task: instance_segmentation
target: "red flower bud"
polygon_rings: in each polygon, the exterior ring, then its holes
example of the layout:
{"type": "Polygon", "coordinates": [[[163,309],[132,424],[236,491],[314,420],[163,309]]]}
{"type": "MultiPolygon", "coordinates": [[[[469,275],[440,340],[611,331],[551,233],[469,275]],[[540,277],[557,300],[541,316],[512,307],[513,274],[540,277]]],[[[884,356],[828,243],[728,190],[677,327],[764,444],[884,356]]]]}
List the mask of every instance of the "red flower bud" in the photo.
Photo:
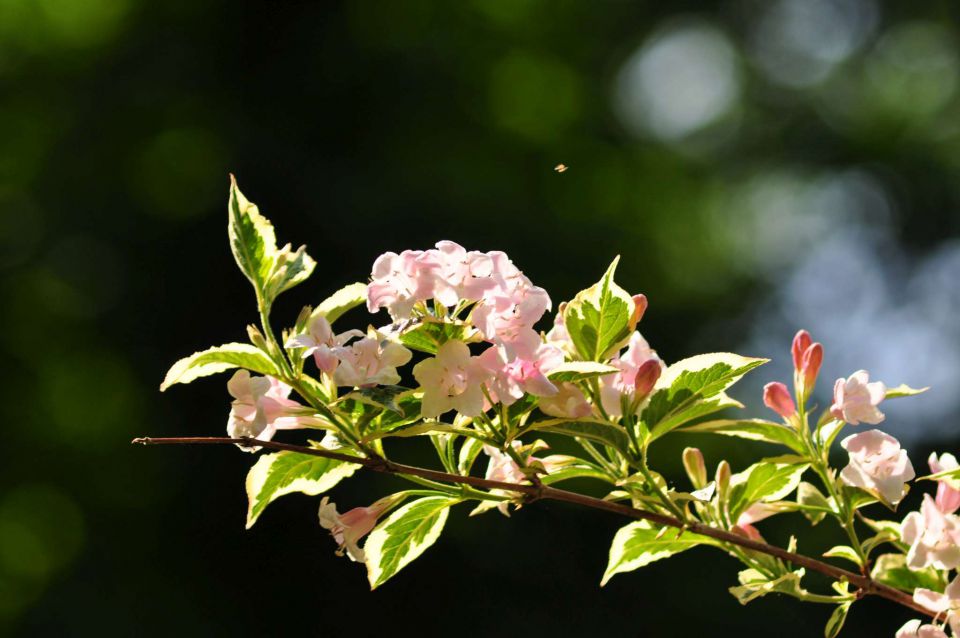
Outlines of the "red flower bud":
{"type": "Polygon", "coordinates": [[[803,355],[811,345],[812,341],[810,334],[805,330],[801,330],[796,333],[792,343],[792,355],[795,370],[801,370],[803,355]]]}
{"type": "Polygon", "coordinates": [[[769,408],[785,418],[789,418],[796,414],[796,408],[793,400],[786,386],[780,382],[773,382],[765,385],[763,399],[765,405],[769,408]]]}
{"type": "Polygon", "coordinates": [[[813,343],[803,352],[800,370],[804,386],[804,392],[809,393],[814,386],[819,373],[823,358],[823,346],[819,343],[813,343]]]}
{"type": "Polygon", "coordinates": [[[638,369],[635,381],[635,397],[645,397],[650,394],[660,376],[662,369],[662,365],[660,359],[647,359],[638,369]]]}

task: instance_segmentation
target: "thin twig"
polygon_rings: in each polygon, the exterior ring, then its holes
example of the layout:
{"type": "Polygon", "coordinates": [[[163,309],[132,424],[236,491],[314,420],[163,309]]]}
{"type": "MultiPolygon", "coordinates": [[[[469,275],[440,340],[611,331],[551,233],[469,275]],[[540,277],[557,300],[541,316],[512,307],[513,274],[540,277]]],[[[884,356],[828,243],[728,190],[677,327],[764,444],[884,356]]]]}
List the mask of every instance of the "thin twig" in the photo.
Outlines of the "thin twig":
{"type": "Polygon", "coordinates": [[[499,489],[526,495],[530,501],[541,500],[554,500],[618,514],[632,519],[645,520],[658,525],[677,528],[766,554],[825,575],[836,580],[846,581],[858,588],[863,595],[874,595],[890,600],[926,616],[935,617],[934,613],[915,602],[910,595],[875,581],[867,575],[855,573],[822,561],[698,522],[684,522],[677,518],[647,511],[585,495],[542,485],[525,485],[454,474],[396,463],[384,458],[364,458],[321,448],[308,447],[272,441],[262,441],[250,438],[204,437],[177,437],[163,438],[144,437],[133,439],[132,444],[151,445],[217,445],[232,444],[293,452],[357,464],[373,471],[416,476],[442,482],[467,485],[484,489],[499,489]]]}

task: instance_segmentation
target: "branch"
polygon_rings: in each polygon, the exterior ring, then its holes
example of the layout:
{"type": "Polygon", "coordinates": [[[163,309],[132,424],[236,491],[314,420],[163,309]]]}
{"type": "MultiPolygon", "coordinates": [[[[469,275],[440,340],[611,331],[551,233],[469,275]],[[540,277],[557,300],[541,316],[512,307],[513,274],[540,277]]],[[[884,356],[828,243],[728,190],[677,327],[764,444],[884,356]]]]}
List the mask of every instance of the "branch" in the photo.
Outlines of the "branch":
{"type": "Polygon", "coordinates": [[[357,464],[369,470],[386,473],[410,475],[442,482],[466,485],[484,489],[498,489],[526,495],[528,502],[545,499],[571,503],[665,526],[686,530],[754,551],[769,555],[838,580],[844,580],[859,588],[861,595],[875,595],[892,601],[926,616],[935,617],[933,612],[916,603],[910,595],[875,581],[867,575],[858,574],[819,560],[697,522],[687,523],[674,517],[647,511],[585,495],[542,485],[529,485],[504,482],[469,476],[464,476],[401,464],[382,458],[358,457],[335,451],[271,441],[263,441],[251,438],[203,437],[183,437],[161,438],[143,437],[134,439],[131,443],[145,445],[217,445],[232,444],[293,452],[357,464]]]}

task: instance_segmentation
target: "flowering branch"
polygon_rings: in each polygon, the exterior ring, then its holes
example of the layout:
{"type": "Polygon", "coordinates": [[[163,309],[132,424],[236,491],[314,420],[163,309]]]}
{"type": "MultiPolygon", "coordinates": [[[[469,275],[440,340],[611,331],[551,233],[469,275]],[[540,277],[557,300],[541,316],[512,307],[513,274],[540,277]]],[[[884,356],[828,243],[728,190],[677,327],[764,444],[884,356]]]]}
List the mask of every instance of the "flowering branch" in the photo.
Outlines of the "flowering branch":
{"type": "Polygon", "coordinates": [[[228,232],[235,261],[254,288],[261,327],[248,326],[249,343],[227,343],[180,359],[169,371],[160,389],[233,369],[226,387],[232,398],[225,437],[135,439],[138,444],[232,444],[249,453],[264,449],[246,475],[248,529],[276,498],[295,492],[322,497],[317,517],[346,556],[364,566],[372,589],[385,583],[437,541],[452,507],[475,501],[474,515],[549,498],[634,518],[614,534],[602,582],[699,545],[716,546],[744,564],[730,592],[743,604],[773,592],[834,606],[824,635],[836,638],[853,603],[867,594],[885,598],[934,620],[910,620],[896,635],[900,638],[922,632],[930,638],[960,637],[960,514],[960,465],[950,453],[929,458],[937,492],[901,521],[868,518],[861,510],[879,503],[894,512],[916,475],[911,460],[895,438],[874,428],[839,439],[850,460],[842,470],[830,465],[830,451],[843,427],[883,422],[882,400],[921,393],[904,385],[891,389],[862,370],[834,383],[833,404],[817,419],[808,408],[825,349],[802,330],[793,341],[793,393],[781,381],[766,384],[762,400],[782,421],[720,417],[721,410],[744,407],[725,391],[767,360],[724,352],[698,355],[667,365],[636,328],[649,305],[644,295],[631,295],[614,281],[617,257],[599,281],[558,306],[548,333],[534,327],[553,306],[548,293],[531,282],[504,253],[471,251],[445,240],[430,249],[383,253],[374,263],[369,282],[347,285],[314,307],[305,307],[291,327],[274,332],[269,315],[278,295],[307,279],[317,265],[303,248],[278,247],[272,225],[231,183],[228,232]],[[775,445],[790,453],[763,457],[737,473],[721,458],[710,481],[702,452],[689,446],[682,456],[692,491],[684,491],[654,469],[656,441],[677,431],[709,433],[775,445]],[[795,536],[785,550],[766,543],[755,523],[783,512],[800,512],[814,525],[827,518],[840,526],[850,544],[832,547],[823,556],[851,561],[859,570],[853,572],[796,552],[795,536]],[[327,493],[360,468],[397,475],[416,485],[340,514],[327,493]],[[402,465],[387,458],[393,439],[408,437],[429,441],[442,470],[402,465]],[[364,304],[372,316],[386,310],[389,324],[335,332],[332,325],[345,313],[364,304]],[[552,486],[576,477],[598,480],[608,489],[600,499],[552,486]],[[326,434],[306,447],[272,440],[289,429],[314,429],[326,434]],[[833,594],[806,591],[800,584],[807,569],[830,577],[833,594]],[[580,452],[539,456],[558,437],[580,452]],[[489,459],[483,478],[473,470],[481,453],[489,459]],[[815,473],[821,488],[802,479],[815,473]]]}
{"type": "Polygon", "coordinates": [[[383,458],[358,457],[325,449],[295,445],[273,441],[262,441],[246,437],[239,438],[219,437],[142,437],[133,439],[132,444],[149,445],[237,445],[287,451],[361,465],[366,469],[378,472],[409,475],[449,483],[466,485],[477,488],[506,490],[525,495],[527,502],[542,500],[554,500],[618,514],[629,518],[648,521],[663,527],[678,528],[680,535],[688,531],[747,549],[769,555],[840,581],[845,581],[858,588],[858,596],[875,595],[892,601],[924,615],[934,617],[934,612],[915,602],[911,596],[875,581],[867,575],[858,574],[819,560],[743,536],[696,522],[685,522],[674,517],[647,511],[578,493],[542,485],[527,485],[454,474],[397,463],[383,458]]]}

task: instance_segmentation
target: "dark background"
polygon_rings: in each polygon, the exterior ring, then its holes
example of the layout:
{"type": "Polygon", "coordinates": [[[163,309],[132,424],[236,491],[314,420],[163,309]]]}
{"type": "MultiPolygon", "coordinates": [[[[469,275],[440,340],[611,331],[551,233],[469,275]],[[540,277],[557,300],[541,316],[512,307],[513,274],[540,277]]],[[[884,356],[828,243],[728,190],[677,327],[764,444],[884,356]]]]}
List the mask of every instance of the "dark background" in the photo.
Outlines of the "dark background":
{"type": "MultiPolygon", "coordinates": [[[[290,495],[273,505],[252,531],[245,531],[243,478],[252,458],[233,449],[133,448],[127,442],[137,435],[219,435],[224,431],[229,399],[220,376],[160,394],[156,386],[178,357],[220,342],[241,340],[256,314],[252,292],[233,264],[225,237],[227,172],[276,224],[280,242],[306,243],[319,264],[312,280],[284,296],[274,312],[279,326],[346,283],[365,279],[381,251],[428,247],[443,237],[479,250],[502,249],[558,303],[596,280],[615,253],[623,256],[617,280],[652,300],[642,331],[666,360],[722,349],[777,358],[739,393],[760,416],[759,386],[789,376],[788,339],[802,325],[827,345],[821,406],[833,379],[863,367],[890,384],[933,385],[927,396],[888,405],[885,429],[900,437],[922,475],[928,451],[957,449],[960,291],[960,54],[957,4],[843,0],[732,1],[718,4],[523,0],[443,2],[273,2],[90,0],[0,0],[0,348],[3,358],[0,453],[0,632],[21,635],[457,635],[820,636],[829,609],[770,596],[742,609],[724,589],[736,582],[737,562],[702,548],[599,585],[610,540],[622,519],[545,502],[505,518],[456,511],[437,545],[378,592],[369,593],[361,568],[335,556],[333,543],[316,522],[317,499],[290,495]]],[[[696,440],[713,466],[723,455],[740,470],[767,447],[677,436],[656,450],[654,465],[680,482],[679,449],[696,440]]],[[[879,600],[855,604],[844,636],[891,635],[910,615],[879,600]]],[[[815,553],[841,540],[837,531],[785,515],[760,525],[774,543],[802,531],[801,551],[815,553]]],[[[365,504],[399,484],[387,478],[358,476],[333,491],[342,508],[365,504]]]]}

